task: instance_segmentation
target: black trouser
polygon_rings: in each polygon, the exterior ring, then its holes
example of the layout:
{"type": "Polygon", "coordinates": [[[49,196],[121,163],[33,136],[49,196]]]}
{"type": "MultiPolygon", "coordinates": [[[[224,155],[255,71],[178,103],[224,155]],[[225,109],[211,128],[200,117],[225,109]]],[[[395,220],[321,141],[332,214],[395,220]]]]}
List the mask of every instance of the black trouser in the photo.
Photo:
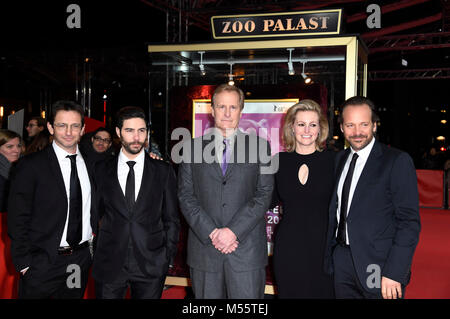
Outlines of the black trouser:
{"type": "Polygon", "coordinates": [[[33,253],[30,267],[25,274],[20,276],[18,296],[19,299],[42,299],[46,298],[65,299],[79,299],[83,298],[88,279],[89,271],[92,261],[91,255],[88,246],[79,250],[75,251],[70,255],[57,255],[55,261],[51,263],[46,252],[41,250],[33,253]]]}
{"type": "MultiPolygon", "coordinates": [[[[372,293],[363,287],[359,279],[354,265],[350,246],[345,246],[337,245],[334,250],[333,254],[334,274],[334,278],[335,294],[337,299],[382,299],[381,288],[374,288],[372,293]]],[[[405,289],[402,284],[402,298],[404,298],[405,289]]],[[[381,283],[381,277],[380,279],[380,285],[381,283]]]]}
{"type": "Polygon", "coordinates": [[[129,286],[131,290],[131,299],[157,299],[161,298],[165,280],[165,276],[159,277],[150,277],[145,275],[140,269],[133,252],[133,247],[129,244],[127,255],[124,266],[116,278],[112,283],[106,283],[96,282],[96,297],[99,299],[123,299],[125,296],[129,286]]]}

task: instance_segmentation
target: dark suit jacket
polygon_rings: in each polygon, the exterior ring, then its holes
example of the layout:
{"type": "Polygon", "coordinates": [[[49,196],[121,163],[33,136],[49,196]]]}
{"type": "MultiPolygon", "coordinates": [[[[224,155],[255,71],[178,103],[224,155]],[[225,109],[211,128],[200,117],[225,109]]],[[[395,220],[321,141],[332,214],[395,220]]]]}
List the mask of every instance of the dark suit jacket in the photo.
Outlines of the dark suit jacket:
{"type": "MultiPolygon", "coordinates": [[[[8,234],[11,239],[11,248],[12,258],[15,268],[19,271],[30,265],[33,253],[40,249],[45,251],[51,260],[55,259],[62,236],[67,215],[68,203],[63,177],[53,146],[49,145],[41,151],[30,154],[20,159],[16,166],[11,171],[11,180],[8,204],[8,234]]],[[[91,204],[91,225],[94,233],[96,222],[96,214],[91,204]]],[[[84,158],[91,182],[91,198],[96,193],[91,178],[91,169],[84,158]]]]}
{"type": "MultiPolygon", "coordinates": [[[[373,273],[369,265],[378,265],[381,271],[381,275],[401,283],[406,286],[410,279],[410,271],[413,255],[419,239],[420,227],[419,205],[416,173],[412,160],[408,154],[375,141],[372,149],[360,177],[353,196],[347,219],[347,226],[350,245],[354,263],[358,277],[365,289],[370,291],[366,283],[369,275],[373,273]]],[[[346,161],[350,153],[350,147],[337,155],[336,164],[335,189],[330,203],[329,216],[328,243],[325,266],[328,273],[333,273],[332,256],[332,250],[336,244],[335,235],[337,227],[337,185],[346,161]]]]}
{"type": "Polygon", "coordinates": [[[141,187],[132,213],[129,213],[123,192],[120,186],[117,173],[118,155],[106,162],[100,162],[96,165],[95,178],[97,189],[96,205],[100,216],[99,231],[95,253],[92,276],[98,281],[104,283],[112,282],[120,272],[124,264],[128,249],[129,240],[132,240],[135,256],[140,268],[147,276],[158,277],[166,275],[170,261],[176,253],[179,231],[179,217],[176,194],[176,183],[173,168],[165,162],[152,159],[146,154],[141,187]]]}
{"type": "Polygon", "coordinates": [[[249,155],[256,156],[257,150],[264,145],[269,155],[270,148],[266,140],[254,136],[254,152],[250,151],[250,136],[239,131],[236,137],[243,140],[242,148],[237,153],[238,141],[234,142],[234,151],[235,163],[229,163],[225,176],[222,175],[221,167],[218,162],[210,163],[204,161],[194,145],[200,143],[200,148],[202,152],[214,151],[214,141],[211,135],[191,140],[186,144],[187,148],[191,147],[192,153],[189,159],[181,164],[179,168],[179,190],[178,195],[181,209],[190,227],[188,238],[188,254],[187,261],[188,265],[199,270],[216,272],[222,270],[224,260],[228,260],[232,268],[236,271],[246,271],[264,267],[267,263],[267,242],[265,216],[270,204],[273,190],[273,174],[260,174],[260,168],[264,166],[258,155],[255,162],[251,163],[249,155]],[[239,244],[238,248],[232,253],[228,255],[221,254],[212,244],[209,235],[214,229],[227,227],[231,229],[237,237],[239,244]],[[238,162],[236,156],[246,160],[243,164],[238,162]],[[199,163],[194,163],[194,157],[200,157],[199,163]]]}

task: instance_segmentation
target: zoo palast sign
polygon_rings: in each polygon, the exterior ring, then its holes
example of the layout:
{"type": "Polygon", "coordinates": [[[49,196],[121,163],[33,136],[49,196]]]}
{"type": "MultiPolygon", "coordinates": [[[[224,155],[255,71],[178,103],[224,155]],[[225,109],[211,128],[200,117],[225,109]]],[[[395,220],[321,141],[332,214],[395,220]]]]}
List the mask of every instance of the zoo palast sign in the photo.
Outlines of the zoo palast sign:
{"type": "Polygon", "coordinates": [[[211,17],[212,34],[214,39],[250,38],[265,37],[273,37],[324,35],[340,34],[342,9],[331,9],[329,10],[293,12],[276,13],[256,14],[225,16],[215,16],[211,17]]]}

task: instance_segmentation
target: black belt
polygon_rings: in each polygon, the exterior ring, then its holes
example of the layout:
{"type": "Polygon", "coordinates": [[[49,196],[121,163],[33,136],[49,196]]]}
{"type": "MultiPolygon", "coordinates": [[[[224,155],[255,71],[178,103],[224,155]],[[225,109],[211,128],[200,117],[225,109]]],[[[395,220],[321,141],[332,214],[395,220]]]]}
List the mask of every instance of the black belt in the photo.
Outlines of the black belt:
{"type": "Polygon", "coordinates": [[[73,254],[74,251],[77,251],[81,249],[89,247],[89,241],[86,241],[74,247],[66,246],[68,247],[59,247],[58,250],[58,255],[69,255],[73,254]]]}

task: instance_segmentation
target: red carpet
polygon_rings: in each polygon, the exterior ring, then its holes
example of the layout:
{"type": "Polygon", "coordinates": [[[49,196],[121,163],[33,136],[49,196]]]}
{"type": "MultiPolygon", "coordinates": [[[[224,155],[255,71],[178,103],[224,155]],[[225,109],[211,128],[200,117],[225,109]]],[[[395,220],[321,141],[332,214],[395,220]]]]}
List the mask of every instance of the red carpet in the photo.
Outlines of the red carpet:
{"type": "Polygon", "coordinates": [[[450,210],[424,209],[420,209],[422,228],[419,241],[413,261],[411,281],[406,290],[406,299],[424,298],[429,299],[443,298],[447,299],[450,298],[450,210]]]}
{"type": "MultiPolygon", "coordinates": [[[[450,298],[450,210],[424,209],[420,209],[422,228],[419,241],[413,261],[411,281],[406,290],[406,299],[446,299],[450,298]]],[[[183,298],[186,294],[184,287],[174,287],[163,292],[163,299],[178,299],[183,298]]]]}
{"type": "MultiPolygon", "coordinates": [[[[405,299],[425,299],[450,298],[450,210],[420,209],[421,217],[422,229],[418,246],[413,260],[411,281],[406,290],[405,299]]],[[[2,226],[0,229],[0,298],[15,298],[17,293],[16,288],[16,278],[14,270],[11,264],[9,253],[9,240],[6,234],[6,215],[1,213],[0,217],[2,226]]],[[[186,292],[184,287],[172,287],[163,292],[162,299],[180,299],[185,297],[186,292]]],[[[90,284],[86,292],[85,298],[95,298],[93,289],[93,281],[90,279],[90,284]]]]}
{"type": "Polygon", "coordinates": [[[185,295],[186,297],[186,292],[185,287],[174,286],[170,288],[163,291],[162,298],[163,299],[184,299],[185,295]]]}

